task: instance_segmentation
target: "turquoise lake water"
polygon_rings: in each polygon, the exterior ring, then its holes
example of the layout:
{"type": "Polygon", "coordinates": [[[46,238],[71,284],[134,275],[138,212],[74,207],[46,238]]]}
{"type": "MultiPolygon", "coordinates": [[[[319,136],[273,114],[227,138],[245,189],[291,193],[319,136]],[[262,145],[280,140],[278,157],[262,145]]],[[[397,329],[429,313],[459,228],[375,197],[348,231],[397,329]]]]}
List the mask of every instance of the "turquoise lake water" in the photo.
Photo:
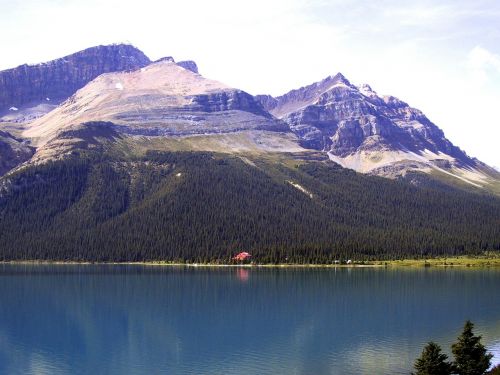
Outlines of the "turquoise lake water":
{"type": "Polygon", "coordinates": [[[433,339],[449,352],[449,347],[459,334],[466,319],[472,320],[488,349],[494,353],[496,362],[500,362],[500,270],[496,269],[324,269],[281,269],[80,265],[48,266],[0,265],[0,374],[308,374],[408,374],[426,342],[433,339]]]}

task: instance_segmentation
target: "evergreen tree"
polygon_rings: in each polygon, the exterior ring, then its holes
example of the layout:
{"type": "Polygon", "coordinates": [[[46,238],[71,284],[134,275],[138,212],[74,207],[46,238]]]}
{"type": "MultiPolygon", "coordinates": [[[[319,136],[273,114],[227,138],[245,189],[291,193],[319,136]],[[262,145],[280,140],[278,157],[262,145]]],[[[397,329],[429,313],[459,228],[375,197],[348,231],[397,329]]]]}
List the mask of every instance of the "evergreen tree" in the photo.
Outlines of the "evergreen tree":
{"type": "Polygon", "coordinates": [[[486,349],[480,341],[482,336],[475,336],[472,331],[473,327],[473,323],[467,319],[462,334],[458,337],[458,341],[452,345],[452,352],[455,358],[454,367],[454,371],[459,375],[480,375],[485,374],[491,363],[492,354],[487,353],[486,349]]]}
{"type": "Polygon", "coordinates": [[[414,365],[416,372],[414,375],[447,375],[451,374],[452,366],[447,360],[447,355],[442,353],[439,345],[433,342],[429,342],[426,346],[422,352],[421,356],[416,361],[414,365]]]}
{"type": "Polygon", "coordinates": [[[362,175],[331,164],[312,162],[293,168],[262,159],[254,159],[259,168],[247,164],[238,157],[198,152],[150,152],[143,156],[125,157],[91,152],[22,169],[0,178],[0,260],[143,261],[223,262],[242,250],[250,252],[254,261],[260,263],[331,263],[339,259],[379,260],[466,254],[477,254],[487,250],[500,250],[498,224],[500,220],[500,198],[455,190],[445,191],[423,188],[378,177],[362,175]],[[305,187],[313,194],[313,198],[291,185],[290,180],[305,187]]]}

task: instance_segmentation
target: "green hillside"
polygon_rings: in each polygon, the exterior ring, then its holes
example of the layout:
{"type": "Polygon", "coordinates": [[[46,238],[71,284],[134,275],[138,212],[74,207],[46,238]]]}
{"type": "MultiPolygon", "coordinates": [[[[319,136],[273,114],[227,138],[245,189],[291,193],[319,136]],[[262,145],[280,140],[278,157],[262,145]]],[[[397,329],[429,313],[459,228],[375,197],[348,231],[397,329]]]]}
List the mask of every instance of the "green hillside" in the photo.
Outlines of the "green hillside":
{"type": "Polygon", "coordinates": [[[99,154],[87,154],[28,168],[0,180],[0,260],[148,261],[153,260],[201,262],[212,261],[227,262],[236,251],[250,251],[258,262],[330,262],[336,259],[387,259],[417,256],[466,254],[500,249],[500,199],[461,191],[416,187],[411,184],[358,174],[329,162],[279,162],[255,156],[246,158],[236,156],[198,152],[148,152],[145,156],[124,158],[99,154]]]}

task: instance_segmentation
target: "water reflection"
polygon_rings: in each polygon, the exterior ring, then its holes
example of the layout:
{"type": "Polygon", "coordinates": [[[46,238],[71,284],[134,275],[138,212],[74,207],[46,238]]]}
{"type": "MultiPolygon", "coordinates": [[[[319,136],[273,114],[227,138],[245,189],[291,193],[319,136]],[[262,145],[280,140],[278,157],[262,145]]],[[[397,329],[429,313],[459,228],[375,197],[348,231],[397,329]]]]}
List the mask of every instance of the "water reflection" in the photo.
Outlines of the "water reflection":
{"type": "Polygon", "coordinates": [[[244,268],[238,268],[236,272],[238,280],[242,282],[247,282],[249,278],[249,270],[244,268]]]}
{"type": "Polygon", "coordinates": [[[493,270],[412,270],[348,269],[330,270],[318,269],[178,268],[123,266],[4,266],[0,266],[0,373],[19,374],[39,373],[66,374],[108,373],[113,374],[168,373],[173,374],[312,374],[407,373],[425,343],[432,339],[447,348],[459,333],[465,319],[473,320],[486,343],[496,348],[500,339],[500,301],[498,294],[500,272],[493,270]]]}

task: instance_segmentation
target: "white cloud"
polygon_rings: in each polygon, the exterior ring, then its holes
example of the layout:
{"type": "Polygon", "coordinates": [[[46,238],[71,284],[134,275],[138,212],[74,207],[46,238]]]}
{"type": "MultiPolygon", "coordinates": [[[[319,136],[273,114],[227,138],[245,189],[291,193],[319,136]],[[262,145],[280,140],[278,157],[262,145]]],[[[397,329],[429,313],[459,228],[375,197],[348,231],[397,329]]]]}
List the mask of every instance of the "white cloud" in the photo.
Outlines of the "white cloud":
{"type": "Polygon", "coordinates": [[[452,14],[449,6],[443,5],[432,6],[418,5],[408,7],[394,8],[387,9],[384,13],[387,17],[393,18],[394,20],[402,25],[411,26],[428,26],[432,24],[441,23],[452,14]]]}
{"type": "Polygon", "coordinates": [[[469,52],[466,65],[470,70],[471,75],[478,84],[484,85],[492,78],[500,78],[500,55],[495,54],[486,49],[479,46],[476,46],[469,52]]]}

